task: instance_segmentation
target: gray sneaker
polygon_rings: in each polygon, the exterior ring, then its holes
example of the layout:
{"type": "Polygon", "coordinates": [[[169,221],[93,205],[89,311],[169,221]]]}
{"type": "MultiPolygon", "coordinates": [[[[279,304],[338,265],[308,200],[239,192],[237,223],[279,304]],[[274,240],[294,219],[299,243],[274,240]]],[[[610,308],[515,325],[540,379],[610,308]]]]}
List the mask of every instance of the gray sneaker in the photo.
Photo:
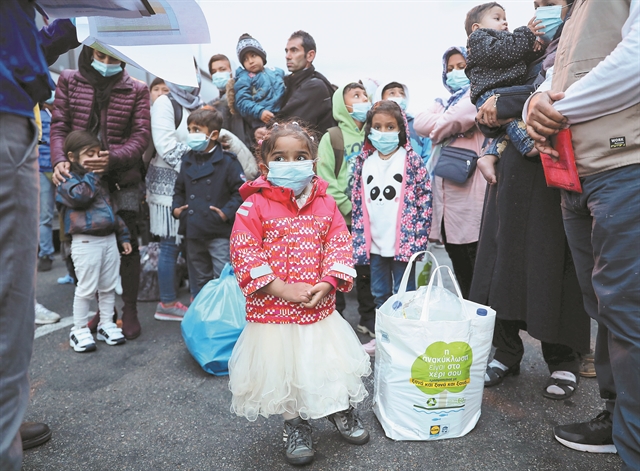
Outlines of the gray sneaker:
{"type": "Polygon", "coordinates": [[[42,305],[36,302],[35,305],[35,323],[39,325],[57,323],[60,319],[60,315],[48,309],[42,305]]]}
{"type": "Polygon", "coordinates": [[[308,464],[313,461],[315,452],[314,453],[312,438],[312,429],[309,423],[301,418],[299,417],[284,421],[283,439],[285,442],[285,458],[290,464],[299,466],[308,464]]]}
{"type": "Polygon", "coordinates": [[[368,442],[370,437],[368,432],[364,427],[356,411],[353,407],[343,411],[329,415],[327,419],[334,424],[344,440],[351,444],[362,445],[368,442]]]}
{"type": "Polygon", "coordinates": [[[188,308],[181,303],[177,302],[172,306],[165,306],[162,302],[158,303],[154,317],[156,320],[169,321],[176,321],[180,322],[184,317],[188,309],[188,308]]]}

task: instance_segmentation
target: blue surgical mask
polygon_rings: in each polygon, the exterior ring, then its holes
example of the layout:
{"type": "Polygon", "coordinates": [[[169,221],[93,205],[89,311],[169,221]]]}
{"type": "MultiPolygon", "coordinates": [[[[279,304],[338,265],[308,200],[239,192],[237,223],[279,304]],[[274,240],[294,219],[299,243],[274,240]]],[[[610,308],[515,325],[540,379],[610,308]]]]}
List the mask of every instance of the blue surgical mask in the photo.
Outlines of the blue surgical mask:
{"type": "Polygon", "coordinates": [[[193,150],[197,152],[201,152],[205,150],[209,143],[210,137],[202,133],[189,133],[187,136],[187,145],[193,150]]]}
{"type": "Polygon", "coordinates": [[[404,97],[392,97],[388,99],[397,103],[403,111],[406,111],[407,103],[407,99],[404,97]]]}
{"type": "Polygon", "coordinates": [[[269,171],[266,178],[274,185],[291,189],[296,196],[300,195],[310,182],[315,175],[313,168],[314,160],[303,160],[305,161],[287,162],[283,162],[273,161],[268,164],[269,171]]]}
{"type": "Polygon", "coordinates": [[[538,7],[536,10],[536,19],[541,21],[544,28],[544,35],[540,36],[541,40],[547,43],[552,41],[558,29],[563,22],[561,15],[563,6],[558,5],[550,6],[538,7]]]}
{"type": "Polygon", "coordinates": [[[213,85],[217,87],[219,89],[224,89],[226,86],[231,77],[231,76],[230,72],[217,72],[211,75],[211,77],[213,85]]]}
{"type": "Polygon", "coordinates": [[[363,103],[354,103],[352,106],[353,111],[349,113],[352,118],[362,123],[364,123],[366,119],[367,112],[371,109],[372,106],[370,102],[365,102],[363,103]]]}
{"type": "Polygon", "coordinates": [[[55,89],[52,93],[51,97],[47,100],[45,102],[46,104],[53,105],[55,98],[55,89]]]}
{"type": "Polygon", "coordinates": [[[394,150],[398,148],[399,144],[399,132],[381,132],[372,128],[368,137],[372,145],[377,149],[379,153],[383,155],[387,155],[391,154],[394,150]]]}
{"type": "Polygon", "coordinates": [[[446,74],[447,78],[446,83],[454,92],[459,90],[466,86],[470,83],[469,79],[466,75],[464,69],[455,69],[446,74]]]}
{"type": "Polygon", "coordinates": [[[95,59],[94,58],[91,64],[93,68],[105,77],[110,77],[115,75],[123,71],[121,64],[106,64],[95,59]]]}

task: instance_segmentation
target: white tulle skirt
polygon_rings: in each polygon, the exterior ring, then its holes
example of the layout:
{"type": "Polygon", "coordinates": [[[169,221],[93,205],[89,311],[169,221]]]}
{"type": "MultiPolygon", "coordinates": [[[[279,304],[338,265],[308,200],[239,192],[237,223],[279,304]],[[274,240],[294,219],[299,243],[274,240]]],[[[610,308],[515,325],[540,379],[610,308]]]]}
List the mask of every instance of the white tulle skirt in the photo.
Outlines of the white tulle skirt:
{"type": "Polygon", "coordinates": [[[233,394],[231,411],[254,422],[259,415],[266,416],[286,413],[300,416],[304,419],[317,419],[348,408],[362,402],[368,394],[361,378],[371,374],[370,359],[352,328],[339,313],[335,312],[323,320],[309,325],[248,323],[236,344],[229,362],[229,387],[233,394]]]}

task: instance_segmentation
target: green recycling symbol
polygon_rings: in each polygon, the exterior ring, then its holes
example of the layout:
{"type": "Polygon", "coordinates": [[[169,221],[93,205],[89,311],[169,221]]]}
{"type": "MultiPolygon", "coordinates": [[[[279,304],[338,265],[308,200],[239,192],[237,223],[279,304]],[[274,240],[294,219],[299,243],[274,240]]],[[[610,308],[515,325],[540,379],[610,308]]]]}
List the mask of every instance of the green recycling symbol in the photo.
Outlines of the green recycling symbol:
{"type": "Polygon", "coordinates": [[[437,403],[436,399],[434,398],[429,398],[427,401],[427,405],[431,407],[435,406],[437,403]]]}
{"type": "MultiPolygon", "coordinates": [[[[473,362],[473,355],[472,348],[465,342],[435,342],[427,347],[424,353],[417,358],[412,365],[410,382],[420,389],[424,393],[430,395],[438,394],[446,390],[452,393],[462,392],[470,381],[470,369],[473,362]]],[[[426,404],[430,406],[435,405],[435,398],[430,398],[426,404]],[[433,404],[428,403],[433,400],[433,404]]]]}

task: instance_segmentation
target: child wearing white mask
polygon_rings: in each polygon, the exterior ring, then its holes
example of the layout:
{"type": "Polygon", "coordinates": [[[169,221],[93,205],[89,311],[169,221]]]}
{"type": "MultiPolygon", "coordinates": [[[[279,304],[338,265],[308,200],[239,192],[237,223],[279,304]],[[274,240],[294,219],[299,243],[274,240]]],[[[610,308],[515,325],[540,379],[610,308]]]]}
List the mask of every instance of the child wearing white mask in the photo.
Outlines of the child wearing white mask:
{"type": "Polygon", "coordinates": [[[351,236],[334,199],[326,193],[328,183],[315,175],[317,145],[306,129],[293,122],[273,125],[264,139],[258,143],[262,176],[242,186],[240,192],[244,200],[237,214],[231,237],[231,258],[239,285],[246,297],[247,324],[234,348],[229,364],[229,388],[233,392],[231,411],[254,422],[258,416],[282,415],[284,419],[285,459],[294,466],[307,464],[314,460],[312,429],[308,421],[325,417],[334,424],[344,440],[351,444],[364,445],[370,437],[353,407],[365,399],[367,392],[361,378],[371,374],[370,362],[351,327],[335,309],[335,290],[350,291],[356,273],[353,267],[351,236]]]}
{"type": "MultiPolygon", "coordinates": [[[[465,72],[471,83],[471,100],[478,109],[489,100],[498,101],[500,94],[495,91],[498,88],[525,84],[529,64],[539,58],[544,52],[547,38],[558,25],[552,24],[547,17],[543,20],[534,17],[527,26],[516,28],[513,32],[509,32],[504,8],[496,2],[490,2],[475,7],[468,12],[465,23],[465,28],[468,35],[468,58],[465,72]]],[[[507,137],[523,156],[532,157],[538,155],[533,141],[526,132],[526,126],[522,120],[513,120],[503,126],[478,162],[478,167],[489,184],[496,184],[495,165],[507,144],[507,137]]],[[[550,15],[545,9],[556,9],[559,17],[562,6],[552,7],[539,7],[541,18],[550,15]]]]}
{"type": "Polygon", "coordinates": [[[172,216],[180,221],[178,234],[185,236],[187,247],[187,262],[191,294],[194,299],[203,286],[209,281],[219,276],[225,264],[229,262],[229,239],[236,212],[242,201],[238,190],[245,180],[244,172],[235,155],[222,149],[217,141],[221,129],[222,117],[215,109],[202,108],[192,112],[187,119],[189,134],[186,142],[190,150],[183,155],[180,170],[175,185],[172,207],[172,216]]]}

